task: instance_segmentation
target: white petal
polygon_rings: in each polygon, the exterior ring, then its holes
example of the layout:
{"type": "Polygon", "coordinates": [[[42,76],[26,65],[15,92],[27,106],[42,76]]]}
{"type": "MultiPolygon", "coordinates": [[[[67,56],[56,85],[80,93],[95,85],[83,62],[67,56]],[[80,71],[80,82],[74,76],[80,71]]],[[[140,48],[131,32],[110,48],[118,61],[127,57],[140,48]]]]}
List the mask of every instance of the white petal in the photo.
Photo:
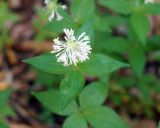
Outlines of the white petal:
{"type": "Polygon", "coordinates": [[[47,4],[49,3],[49,0],[45,0],[44,3],[47,4]]]}
{"type": "Polygon", "coordinates": [[[154,3],[154,0],[145,0],[145,4],[152,3],[154,3]]]}
{"type": "Polygon", "coordinates": [[[51,23],[52,19],[54,19],[55,15],[55,11],[52,11],[52,12],[48,19],[51,23]]]}
{"type": "Polygon", "coordinates": [[[72,29],[68,30],[70,29],[65,29],[63,30],[66,36],[65,35],[65,40],[69,42],[70,41],[75,41],[76,39],[74,35],[74,31],[72,29]]]}
{"type": "Polygon", "coordinates": [[[58,12],[59,11],[55,11],[56,19],[57,20],[59,21],[63,19],[63,15],[62,17],[58,12]]]}
{"type": "Polygon", "coordinates": [[[78,41],[86,35],[86,33],[84,32],[78,37],[78,41]]]}
{"type": "Polygon", "coordinates": [[[66,5],[61,5],[62,9],[65,9],[63,10],[67,9],[67,6],[66,5]]]}
{"type": "Polygon", "coordinates": [[[65,66],[75,65],[76,66],[78,62],[82,62],[88,60],[89,58],[88,56],[91,51],[92,48],[91,47],[89,44],[90,42],[89,37],[85,34],[87,33],[82,33],[78,38],[77,40],[74,35],[74,31],[71,29],[64,29],[65,37],[64,36],[65,40],[66,41],[62,41],[57,38],[53,40],[54,42],[53,49],[52,53],[58,53],[56,54],[57,60],[57,62],[61,62],[65,66]]]}

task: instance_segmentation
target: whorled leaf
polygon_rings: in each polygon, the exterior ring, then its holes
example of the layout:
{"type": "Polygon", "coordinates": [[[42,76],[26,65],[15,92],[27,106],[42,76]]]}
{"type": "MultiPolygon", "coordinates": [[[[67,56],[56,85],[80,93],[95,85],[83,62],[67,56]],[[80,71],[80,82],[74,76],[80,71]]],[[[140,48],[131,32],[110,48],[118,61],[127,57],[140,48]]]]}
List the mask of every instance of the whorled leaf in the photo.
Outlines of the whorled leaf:
{"type": "Polygon", "coordinates": [[[106,55],[100,54],[96,54],[92,53],[89,58],[90,59],[78,65],[79,70],[83,73],[91,76],[98,76],[106,74],[109,74],[114,71],[119,69],[120,68],[127,66],[128,66],[128,65],[124,63],[114,59],[106,55]]]}
{"type": "Polygon", "coordinates": [[[83,112],[84,115],[88,122],[95,128],[129,128],[129,127],[115,112],[111,109],[107,107],[98,106],[96,107],[90,107],[84,111],[83,112]]]}
{"type": "Polygon", "coordinates": [[[133,7],[131,3],[131,2],[124,0],[99,0],[99,3],[104,6],[108,8],[112,9],[119,13],[127,15],[126,14],[128,15],[129,14],[132,12],[133,7]]]}
{"type": "Polygon", "coordinates": [[[62,95],[61,100],[62,108],[64,108],[72,102],[79,94],[83,88],[84,84],[85,84],[85,80],[83,76],[77,71],[73,71],[69,73],[68,73],[65,79],[62,80],[60,87],[60,91],[62,95]]]}
{"type": "Polygon", "coordinates": [[[51,111],[59,115],[69,115],[77,111],[78,106],[77,105],[75,101],[72,102],[67,106],[63,109],[62,110],[61,101],[62,96],[59,91],[55,90],[48,90],[50,91],[41,92],[37,92],[32,94],[39,100],[39,102],[51,111]]]}
{"type": "Polygon", "coordinates": [[[76,113],[68,117],[65,121],[63,125],[63,128],[88,128],[87,123],[87,122],[83,116],[83,115],[80,114],[80,113],[76,113]]]}
{"type": "Polygon", "coordinates": [[[23,61],[35,67],[44,72],[52,74],[63,74],[67,72],[68,70],[68,68],[63,66],[62,64],[57,62],[57,59],[54,54],[48,53],[50,54],[45,54],[38,56],[26,59],[23,61]]]}
{"type": "Polygon", "coordinates": [[[108,85],[103,83],[97,82],[93,82],[95,83],[92,83],[88,85],[84,89],[80,95],[80,97],[79,98],[81,107],[84,108],[91,106],[97,106],[102,104],[105,100],[107,96],[108,92],[108,85]]]}

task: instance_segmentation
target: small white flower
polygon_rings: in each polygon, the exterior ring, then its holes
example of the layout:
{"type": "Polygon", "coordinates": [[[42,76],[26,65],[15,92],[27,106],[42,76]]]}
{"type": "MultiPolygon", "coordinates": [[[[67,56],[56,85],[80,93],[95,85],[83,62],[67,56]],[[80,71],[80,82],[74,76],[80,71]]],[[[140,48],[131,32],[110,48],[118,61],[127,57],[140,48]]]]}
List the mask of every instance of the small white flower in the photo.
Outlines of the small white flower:
{"type": "Polygon", "coordinates": [[[49,0],[45,0],[44,3],[47,4],[49,3],[49,0]]]}
{"type": "Polygon", "coordinates": [[[59,38],[54,39],[53,49],[55,49],[50,53],[58,53],[56,54],[57,60],[57,62],[62,62],[64,66],[76,65],[74,66],[76,66],[78,62],[83,62],[90,58],[88,56],[90,52],[91,54],[91,49],[92,49],[90,45],[90,40],[88,36],[87,36],[85,32],[83,33],[77,38],[74,35],[74,31],[71,29],[64,29],[65,37],[65,41],[59,40],[59,38]]]}
{"type": "Polygon", "coordinates": [[[145,4],[152,3],[154,3],[154,0],[145,0],[145,4]]]}
{"type": "Polygon", "coordinates": [[[49,14],[48,20],[51,21],[54,19],[58,20],[59,21],[63,19],[63,16],[60,15],[58,11],[58,8],[61,7],[62,9],[66,9],[66,6],[65,5],[61,5],[57,4],[56,0],[51,0],[53,1],[49,0],[45,0],[44,2],[46,5],[46,10],[49,11],[50,15],[49,14]]]}

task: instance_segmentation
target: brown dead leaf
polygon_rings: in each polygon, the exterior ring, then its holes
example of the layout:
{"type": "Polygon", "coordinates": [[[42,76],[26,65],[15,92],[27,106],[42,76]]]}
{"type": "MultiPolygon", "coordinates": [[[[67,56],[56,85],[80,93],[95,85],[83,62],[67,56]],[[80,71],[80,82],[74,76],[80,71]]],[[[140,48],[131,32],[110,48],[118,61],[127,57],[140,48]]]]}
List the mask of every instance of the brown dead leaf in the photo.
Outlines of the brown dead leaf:
{"type": "Polygon", "coordinates": [[[19,0],[9,0],[9,7],[12,9],[19,9],[21,5],[21,2],[23,1],[19,0]]]}
{"type": "Polygon", "coordinates": [[[144,120],[141,120],[135,123],[136,124],[132,127],[135,128],[156,128],[157,127],[155,121],[147,119],[142,119],[144,120]]]}
{"type": "Polygon", "coordinates": [[[160,112],[160,104],[159,102],[156,106],[157,111],[160,112]]]}
{"type": "Polygon", "coordinates": [[[151,119],[143,118],[145,119],[130,119],[130,117],[127,117],[129,116],[125,113],[127,112],[123,112],[122,114],[121,112],[121,116],[129,125],[130,126],[133,128],[156,128],[156,121],[155,121],[151,119]]]}
{"type": "Polygon", "coordinates": [[[28,41],[24,41],[26,42],[22,42],[19,46],[19,49],[24,50],[31,50],[37,53],[44,52],[46,52],[51,51],[52,47],[52,42],[42,42],[44,43],[40,42],[28,41]]]}
{"type": "Polygon", "coordinates": [[[11,33],[12,38],[16,41],[19,41],[27,39],[31,39],[33,37],[34,33],[33,29],[31,24],[27,23],[22,23],[15,25],[12,30],[11,33]]]}
{"type": "Polygon", "coordinates": [[[5,72],[4,71],[0,71],[0,80],[4,79],[5,77],[5,72]]]}
{"type": "Polygon", "coordinates": [[[34,127],[26,125],[27,124],[22,124],[13,123],[9,124],[10,128],[34,128],[34,127]]]}
{"type": "Polygon", "coordinates": [[[152,35],[157,34],[159,35],[160,33],[160,26],[159,28],[160,24],[160,16],[151,16],[150,18],[152,30],[151,33],[152,35]]]}
{"type": "Polygon", "coordinates": [[[3,63],[3,57],[0,51],[0,67],[2,67],[3,63]]]}
{"type": "Polygon", "coordinates": [[[8,88],[10,84],[8,82],[2,81],[0,83],[0,91],[4,90],[8,88]]]}
{"type": "Polygon", "coordinates": [[[7,49],[6,55],[7,53],[8,61],[11,62],[9,63],[13,65],[17,63],[18,61],[18,59],[15,52],[11,49],[7,49]]]}

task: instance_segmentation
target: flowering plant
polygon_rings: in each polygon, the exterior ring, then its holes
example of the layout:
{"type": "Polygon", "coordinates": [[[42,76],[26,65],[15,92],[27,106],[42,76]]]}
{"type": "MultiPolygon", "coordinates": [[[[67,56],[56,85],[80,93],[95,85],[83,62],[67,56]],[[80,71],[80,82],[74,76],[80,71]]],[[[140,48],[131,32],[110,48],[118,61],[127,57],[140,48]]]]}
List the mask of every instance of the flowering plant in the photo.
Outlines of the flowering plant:
{"type": "Polygon", "coordinates": [[[63,128],[89,128],[88,124],[95,128],[129,128],[129,126],[111,109],[103,104],[108,94],[109,80],[111,73],[122,68],[127,68],[130,64],[134,74],[140,81],[143,79],[144,72],[143,72],[146,60],[146,57],[144,53],[144,49],[148,40],[148,35],[150,28],[150,23],[147,14],[155,14],[160,13],[159,4],[153,3],[153,1],[135,0],[98,0],[98,5],[108,9],[111,11],[111,16],[113,13],[124,17],[115,19],[108,14],[106,9],[102,15],[96,6],[96,2],[93,0],[73,0],[70,4],[70,8],[71,14],[64,10],[63,9],[58,12],[57,5],[57,1],[45,0],[46,10],[50,12],[49,21],[44,28],[48,31],[62,35],[59,37],[54,39],[51,53],[49,53],[23,60],[27,63],[35,67],[44,72],[54,75],[60,75],[64,76],[60,83],[60,87],[57,89],[53,89],[42,92],[35,92],[33,94],[43,105],[51,111],[59,115],[68,117],[63,124],[63,128]],[[126,51],[128,56],[127,61],[125,57],[120,56],[121,61],[112,57],[117,55],[116,53],[126,54],[126,51]],[[117,34],[121,34],[118,38],[113,35],[115,25],[117,34]],[[88,77],[95,78],[93,81],[86,82],[88,77]],[[116,20],[122,24],[117,27],[116,20]],[[106,42],[111,42],[107,45],[105,45],[106,42]],[[118,29],[123,25],[122,29],[118,29]],[[119,33],[118,30],[124,32],[119,33]]]}

